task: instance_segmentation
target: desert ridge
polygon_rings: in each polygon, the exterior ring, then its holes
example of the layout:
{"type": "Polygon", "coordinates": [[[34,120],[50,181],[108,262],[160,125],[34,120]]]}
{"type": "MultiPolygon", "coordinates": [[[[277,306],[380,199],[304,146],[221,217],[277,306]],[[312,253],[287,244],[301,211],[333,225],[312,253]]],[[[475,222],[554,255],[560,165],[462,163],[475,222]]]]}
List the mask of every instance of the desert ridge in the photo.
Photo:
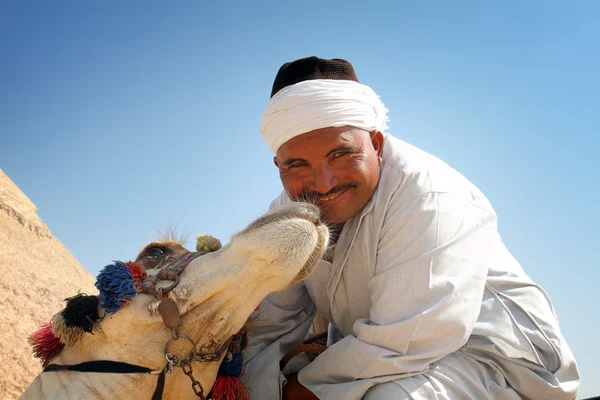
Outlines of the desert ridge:
{"type": "Polygon", "coordinates": [[[0,282],[0,391],[3,399],[17,399],[34,378],[41,370],[41,363],[32,356],[28,336],[38,327],[40,322],[48,321],[52,315],[64,307],[64,299],[72,296],[81,291],[90,294],[97,293],[94,283],[94,278],[53,234],[38,215],[36,206],[0,168],[0,270],[2,274],[0,282]]]}

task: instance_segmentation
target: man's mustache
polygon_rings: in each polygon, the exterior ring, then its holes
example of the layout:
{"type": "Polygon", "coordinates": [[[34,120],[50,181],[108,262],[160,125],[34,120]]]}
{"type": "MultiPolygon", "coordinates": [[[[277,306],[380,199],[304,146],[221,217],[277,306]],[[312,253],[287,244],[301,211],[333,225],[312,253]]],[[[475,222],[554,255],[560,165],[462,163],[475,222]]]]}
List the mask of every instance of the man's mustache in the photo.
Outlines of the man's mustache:
{"type": "Polygon", "coordinates": [[[326,193],[321,193],[317,191],[303,191],[296,194],[296,201],[315,202],[321,197],[331,196],[332,195],[343,191],[350,188],[354,188],[358,187],[354,184],[347,184],[343,185],[337,185],[333,187],[326,193]]]}

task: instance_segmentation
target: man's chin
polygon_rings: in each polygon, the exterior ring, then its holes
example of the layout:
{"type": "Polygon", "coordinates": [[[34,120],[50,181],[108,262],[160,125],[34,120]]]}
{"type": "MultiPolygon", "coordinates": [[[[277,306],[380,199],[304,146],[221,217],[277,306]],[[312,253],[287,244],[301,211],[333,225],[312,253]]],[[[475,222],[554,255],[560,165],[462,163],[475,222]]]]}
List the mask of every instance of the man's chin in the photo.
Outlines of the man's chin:
{"type": "Polygon", "coordinates": [[[341,229],[347,221],[348,219],[343,218],[338,215],[332,215],[328,214],[324,209],[323,214],[323,219],[326,223],[329,228],[334,230],[341,231],[341,229]]]}

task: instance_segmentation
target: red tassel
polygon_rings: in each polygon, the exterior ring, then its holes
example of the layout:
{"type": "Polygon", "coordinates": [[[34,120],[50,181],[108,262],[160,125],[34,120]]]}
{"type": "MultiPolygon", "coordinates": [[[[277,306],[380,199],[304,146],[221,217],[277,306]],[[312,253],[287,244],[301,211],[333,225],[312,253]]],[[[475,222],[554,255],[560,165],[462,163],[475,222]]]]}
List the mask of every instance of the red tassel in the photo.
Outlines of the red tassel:
{"type": "Polygon", "coordinates": [[[239,377],[223,376],[219,376],[213,386],[211,393],[211,399],[216,400],[249,400],[250,398],[247,388],[244,385],[239,377]]]}
{"type": "Polygon", "coordinates": [[[125,264],[129,269],[131,271],[134,281],[135,285],[138,285],[146,275],[146,273],[141,266],[130,261],[131,262],[126,262],[125,264]]]}
{"type": "Polygon", "coordinates": [[[60,353],[64,346],[57,337],[53,335],[51,322],[46,322],[41,324],[40,328],[33,333],[29,338],[29,342],[33,349],[33,355],[41,360],[42,366],[46,367],[50,362],[54,358],[60,353]]]}

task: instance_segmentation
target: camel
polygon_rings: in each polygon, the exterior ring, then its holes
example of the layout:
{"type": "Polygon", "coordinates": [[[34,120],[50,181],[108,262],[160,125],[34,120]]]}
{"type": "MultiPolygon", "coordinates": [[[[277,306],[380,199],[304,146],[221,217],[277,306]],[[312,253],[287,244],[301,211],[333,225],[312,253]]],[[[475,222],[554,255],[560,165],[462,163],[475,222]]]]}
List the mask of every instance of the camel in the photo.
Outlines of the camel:
{"type": "MultiPolygon", "coordinates": [[[[58,355],[46,362],[59,366],[72,365],[100,360],[116,361],[146,368],[153,373],[107,373],[55,370],[39,373],[20,399],[134,399],[139,400],[155,398],[158,382],[162,377],[164,384],[163,399],[189,399],[207,396],[216,378],[221,362],[233,335],[241,329],[266,295],[279,290],[309,274],[325,251],[329,238],[329,230],[320,220],[318,207],[305,203],[296,203],[272,210],[248,225],[244,230],[232,236],[230,242],[218,250],[194,258],[180,274],[177,285],[167,293],[166,287],[173,286],[173,282],[158,282],[156,291],[165,290],[163,297],[140,292],[129,302],[114,313],[106,313],[103,319],[94,325],[92,334],[84,333],[73,343],[64,346],[58,355]],[[162,303],[174,304],[180,316],[180,321],[174,313],[161,311],[162,303]],[[178,363],[167,363],[166,354],[177,355],[178,363]],[[191,349],[194,343],[197,353],[192,361],[191,349]],[[169,372],[169,364],[175,368],[170,375],[159,372],[169,372]],[[197,361],[204,356],[208,362],[197,361]]],[[[153,243],[144,248],[135,260],[146,267],[148,276],[158,276],[167,269],[166,265],[188,252],[181,245],[153,243]]]]}

